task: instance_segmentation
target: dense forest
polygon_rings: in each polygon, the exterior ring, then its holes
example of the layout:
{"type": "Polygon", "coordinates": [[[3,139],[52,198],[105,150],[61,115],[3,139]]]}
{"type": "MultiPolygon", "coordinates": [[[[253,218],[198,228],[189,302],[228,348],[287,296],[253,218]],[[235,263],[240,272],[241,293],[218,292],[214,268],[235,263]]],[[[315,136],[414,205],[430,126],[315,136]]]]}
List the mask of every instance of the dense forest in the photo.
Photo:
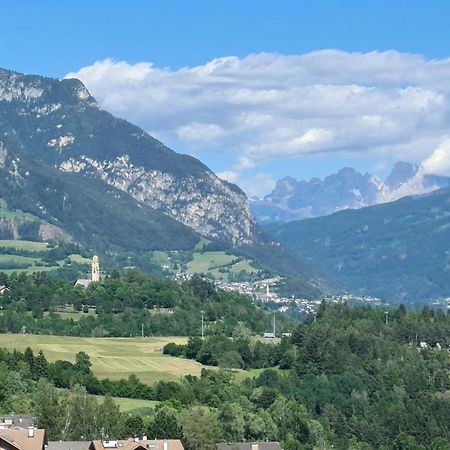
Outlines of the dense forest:
{"type": "MultiPolygon", "coordinates": [[[[206,325],[206,333],[231,336],[235,328],[242,323],[254,333],[260,334],[271,328],[272,314],[255,305],[248,296],[215,290],[211,284],[200,279],[195,279],[179,284],[164,278],[147,276],[133,270],[123,275],[116,272],[99,283],[93,283],[86,289],[63,278],[50,276],[45,273],[0,275],[0,284],[9,287],[0,297],[0,332],[18,333],[24,331],[35,334],[50,334],[74,336],[115,337],[140,335],[144,325],[144,335],[187,336],[199,335],[201,311],[203,311],[206,325]],[[72,319],[57,312],[67,310],[78,312],[72,319]]],[[[277,322],[280,332],[292,329],[293,322],[280,316],[277,322]]]]}
{"type": "Polygon", "coordinates": [[[102,427],[112,437],[146,434],[158,438],[181,437],[188,449],[209,449],[220,440],[232,441],[279,440],[285,450],[318,449],[448,450],[450,446],[450,382],[449,373],[450,317],[442,312],[425,308],[418,313],[402,307],[390,310],[387,324],[384,310],[322,303],[315,318],[311,317],[296,327],[291,336],[274,345],[259,342],[241,325],[230,340],[211,335],[203,339],[191,338],[186,346],[167,345],[166,352],[200,360],[206,357],[224,368],[220,370],[204,369],[200,377],[189,375],[176,382],[160,381],[151,386],[144,385],[134,376],[122,381],[99,380],[91,373],[89,356],[80,351],[74,364],[66,361],[47,362],[42,352],[36,355],[28,348],[24,353],[0,351],[0,411],[35,411],[39,426],[45,426],[54,439],[72,439],[98,437],[102,427]],[[160,402],[154,410],[122,417],[109,396],[104,401],[108,407],[102,407],[88,393],[151,399],[160,402]],[[237,383],[232,367],[239,365],[245,368],[264,368],[253,377],[237,383]],[[426,342],[426,348],[421,348],[420,342],[426,342]]]}

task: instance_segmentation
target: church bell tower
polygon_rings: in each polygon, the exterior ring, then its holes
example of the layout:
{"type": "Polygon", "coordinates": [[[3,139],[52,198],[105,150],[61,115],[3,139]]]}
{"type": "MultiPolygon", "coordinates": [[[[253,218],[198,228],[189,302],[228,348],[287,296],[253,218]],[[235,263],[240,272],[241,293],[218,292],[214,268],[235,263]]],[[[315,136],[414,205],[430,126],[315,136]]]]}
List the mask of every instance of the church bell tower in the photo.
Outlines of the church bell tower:
{"type": "Polygon", "coordinates": [[[92,259],[92,264],[91,281],[94,282],[99,282],[100,280],[100,270],[99,259],[97,255],[94,255],[92,259]]]}

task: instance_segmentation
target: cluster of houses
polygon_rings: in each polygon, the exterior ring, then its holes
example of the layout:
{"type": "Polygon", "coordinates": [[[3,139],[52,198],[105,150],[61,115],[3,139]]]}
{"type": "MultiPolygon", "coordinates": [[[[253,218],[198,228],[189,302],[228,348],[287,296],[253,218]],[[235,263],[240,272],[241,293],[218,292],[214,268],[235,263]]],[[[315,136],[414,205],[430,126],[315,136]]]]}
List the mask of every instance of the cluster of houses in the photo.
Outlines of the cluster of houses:
{"type": "MultiPolygon", "coordinates": [[[[147,438],[147,436],[131,438],[124,440],[112,440],[76,441],[46,441],[45,429],[38,429],[33,426],[33,418],[29,416],[10,415],[8,416],[0,417],[0,450],[111,450],[115,449],[126,450],[184,450],[182,442],[178,439],[167,439],[163,440],[159,439],[152,440],[147,438]]],[[[282,450],[279,444],[275,442],[242,443],[220,443],[216,444],[217,450],[282,450]]]]}

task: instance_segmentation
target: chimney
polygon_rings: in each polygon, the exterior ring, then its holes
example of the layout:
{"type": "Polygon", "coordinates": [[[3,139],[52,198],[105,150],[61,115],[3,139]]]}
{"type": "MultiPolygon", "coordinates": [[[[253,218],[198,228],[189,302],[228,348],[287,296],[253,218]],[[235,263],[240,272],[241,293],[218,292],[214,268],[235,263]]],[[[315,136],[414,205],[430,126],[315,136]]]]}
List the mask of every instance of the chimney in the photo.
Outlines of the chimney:
{"type": "Polygon", "coordinates": [[[168,450],[168,442],[165,440],[164,439],[163,446],[163,450],[168,450]]]}
{"type": "Polygon", "coordinates": [[[34,438],[34,428],[33,426],[29,426],[28,429],[28,438],[34,438]]]}
{"type": "Polygon", "coordinates": [[[251,450],[259,450],[259,446],[258,443],[255,443],[251,445],[251,450]]]}
{"type": "Polygon", "coordinates": [[[145,434],[142,438],[143,441],[147,441],[147,437],[145,434]]]}
{"type": "Polygon", "coordinates": [[[135,436],[134,439],[135,442],[139,442],[139,437],[137,436],[135,436]]]}

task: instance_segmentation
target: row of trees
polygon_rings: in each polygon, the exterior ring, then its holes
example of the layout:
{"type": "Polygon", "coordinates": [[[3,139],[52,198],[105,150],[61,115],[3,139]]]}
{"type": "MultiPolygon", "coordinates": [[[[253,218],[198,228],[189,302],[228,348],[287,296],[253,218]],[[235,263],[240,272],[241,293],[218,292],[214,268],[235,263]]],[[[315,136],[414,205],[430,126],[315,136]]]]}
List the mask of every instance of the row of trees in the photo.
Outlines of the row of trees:
{"type": "Polygon", "coordinates": [[[268,345],[250,336],[249,330],[242,326],[235,328],[232,340],[224,336],[208,336],[203,340],[198,337],[191,337],[186,345],[171,343],[166,344],[163,349],[163,353],[173,356],[194,359],[202,364],[232,369],[252,369],[265,368],[277,366],[282,369],[292,368],[293,358],[292,352],[287,351],[292,348],[289,338],[283,338],[279,344],[268,345]]]}
{"type": "MultiPolygon", "coordinates": [[[[254,305],[249,297],[234,293],[217,292],[212,285],[200,279],[194,279],[181,285],[164,278],[157,278],[143,275],[135,271],[130,271],[123,275],[115,272],[100,283],[94,283],[86,289],[80,287],[62,278],[56,278],[43,273],[28,275],[24,273],[8,275],[0,274],[0,283],[10,288],[0,298],[0,308],[4,310],[0,316],[0,332],[18,333],[25,327],[26,331],[34,334],[52,334],[78,336],[131,336],[140,335],[142,323],[145,335],[195,335],[200,333],[200,311],[204,311],[208,334],[218,334],[230,336],[237,325],[242,322],[254,332],[263,333],[270,325],[270,316],[266,311],[254,305]],[[59,309],[68,305],[81,313],[81,319],[76,321],[64,318],[58,314],[59,309]],[[91,315],[86,312],[95,307],[96,315],[91,315]],[[167,313],[158,313],[162,307],[167,313]]],[[[290,328],[293,322],[281,317],[278,322],[280,330],[290,328]]]]}

